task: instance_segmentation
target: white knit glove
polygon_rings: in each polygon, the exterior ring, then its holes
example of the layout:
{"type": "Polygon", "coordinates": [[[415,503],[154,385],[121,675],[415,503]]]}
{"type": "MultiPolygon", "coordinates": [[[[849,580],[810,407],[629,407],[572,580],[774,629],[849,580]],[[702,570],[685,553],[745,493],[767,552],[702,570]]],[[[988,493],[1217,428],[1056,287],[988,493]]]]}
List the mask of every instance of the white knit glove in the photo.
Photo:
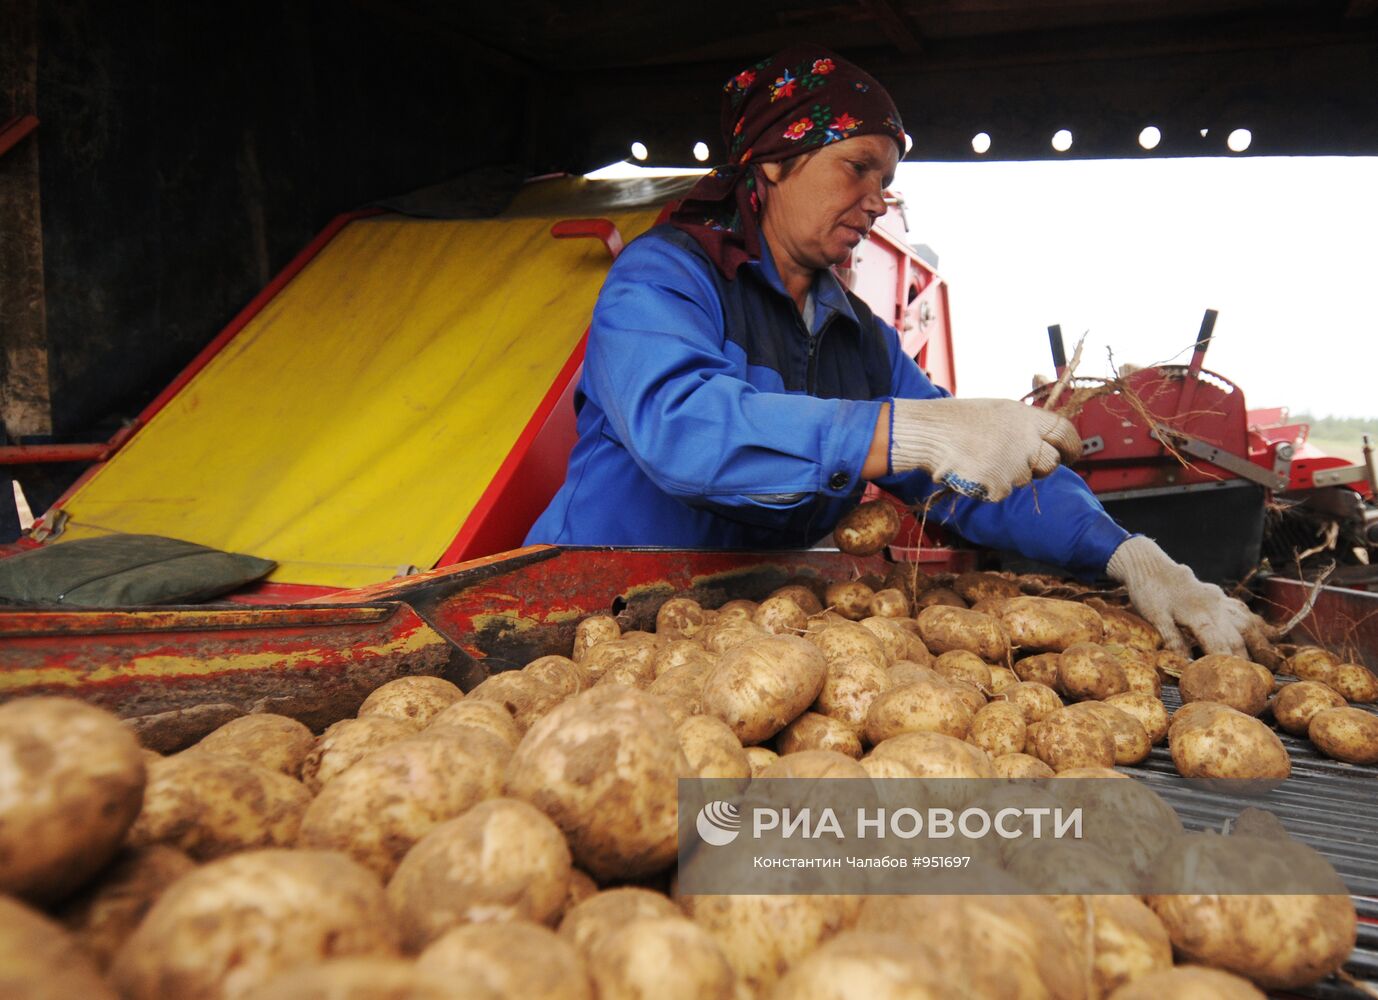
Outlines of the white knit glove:
{"type": "Polygon", "coordinates": [[[1185,656],[1191,653],[1178,627],[1188,628],[1199,646],[1207,653],[1226,653],[1248,658],[1252,649],[1267,647],[1265,624],[1240,601],[1226,596],[1219,586],[1199,581],[1190,568],[1174,561],[1150,537],[1136,536],[1128,539],[1115,550],[1107,566],[1107,574],[1124,585],[1137,612],[1156,627],[1170,649],[1185,656]]]}
{"type": "Polygon", "coordinates": [[[926,400],[894,399],[890,462],[893,473],[923,468],[937,483],[974,499],[999,501],[1035,477],[1050,474],[1062,460],[1073,461],[1081,454],[1080,437],[1071,423],[1054,413],[1011,400],[942,398],[926,400]]]}

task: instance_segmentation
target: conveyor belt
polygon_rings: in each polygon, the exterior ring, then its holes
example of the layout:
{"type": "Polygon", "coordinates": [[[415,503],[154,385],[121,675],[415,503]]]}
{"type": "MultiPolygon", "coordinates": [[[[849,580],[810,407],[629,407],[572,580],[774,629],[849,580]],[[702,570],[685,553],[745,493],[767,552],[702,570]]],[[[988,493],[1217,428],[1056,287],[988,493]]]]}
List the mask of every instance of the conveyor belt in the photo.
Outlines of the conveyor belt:
{"type": "MultiPolygon", "coordinates": [[[[1277,731],[1292,760],[1292,773],[1289,779],[1265,797],[1232,796],[1183,784],[1166,746],[1156,747],[1141,765],[1121,769],[1145,782],[1175,809],[1189,830],[1221,829],[1247,808],[1264,809],[1274,814],[1292,836],[1321,853],[1330,861],[1352,893],[1360,919],[1357,947],[1344,968],[1352,977],[1378,985],[1378,843],[1369,838],[1370,831],[1378,830],[1378,768],[1351,765],[1322,756],[1309,740],[1277,731]]],[[[1284,995],[1329,1000],[1360,1000],[1366,994],[1332,977],[1311,987],[1284,995]]],[[[1175,711],[1181,704],[1178,688],[1166,685],[1161,694],[1168,711],[1175,711]]]]}

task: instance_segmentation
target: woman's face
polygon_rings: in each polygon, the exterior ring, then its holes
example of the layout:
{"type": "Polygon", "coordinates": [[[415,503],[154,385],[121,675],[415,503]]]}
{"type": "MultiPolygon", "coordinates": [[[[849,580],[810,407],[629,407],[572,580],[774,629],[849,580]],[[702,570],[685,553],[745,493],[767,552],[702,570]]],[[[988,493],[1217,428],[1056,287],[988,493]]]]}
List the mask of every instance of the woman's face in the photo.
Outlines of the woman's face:
{"type": "Polygon", "coordinates": [[[800,268],[819,270],[841,263],[864,238],[877,218],[886,213],[883,191],[893,180],[899,153],[894,141],[883,135],[865,135],[828,144],[786,170],[778,161],[760,165],[767,182],[762,209],[762,228],[778,263],[783,255],[800,268]]]}

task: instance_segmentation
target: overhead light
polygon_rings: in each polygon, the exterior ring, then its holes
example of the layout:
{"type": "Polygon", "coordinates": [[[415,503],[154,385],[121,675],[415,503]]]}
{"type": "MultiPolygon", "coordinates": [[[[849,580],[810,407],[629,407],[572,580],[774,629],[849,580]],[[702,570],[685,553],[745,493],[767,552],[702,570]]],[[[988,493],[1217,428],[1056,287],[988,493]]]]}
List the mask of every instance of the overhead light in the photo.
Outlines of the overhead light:
{"type": "Polygon", "coordinates": [[[971,144],[973,150],[977,155],[985,154],[991,147],[992,141],[990,135],[985,132],[979,132],[972,137],[971,144]]]}
{"type": "Polygon", "coordinates": [[[632,157],[637,160],[642,161],[646,160],[649,154],[648,150],[645,144],[639,141],[634,141],[631,145],[630,149],[632,157]]]}
{"type": "Polygon", "coordinates": [[[1059,129],[1053,136],[1051,142],[1052,148],[1059,152],[1064,152],[1071,148],[1073,141],[1073,137],[1071,131],[1066,129],[1059,129]]]}
{"type": "Polygon", "coordinates": [[[1156,148],[1159,144],[1161,140],[1161,131],[1155,126],[1150,125],[1144,128],[1140,133],[1138,139],[1140,146],[1146,150],[1151,150],[1156,148]]]}
{"type": "Polygon", "coordinates": [[[1249,129],[1240,128],[1232,131],[1227,138],[1227,147],[1234,152],[1241,152],[1246,151],[1250,147],[1252,140],[1252,135],[1249,129]]]}
{"type": "Polygon", "coordinates": [[[696,160],[703,162],[708,160],[710,153],[709,148],[706,143],[702,141],[697,141],[693,148],[693,154],[696,160]]]}

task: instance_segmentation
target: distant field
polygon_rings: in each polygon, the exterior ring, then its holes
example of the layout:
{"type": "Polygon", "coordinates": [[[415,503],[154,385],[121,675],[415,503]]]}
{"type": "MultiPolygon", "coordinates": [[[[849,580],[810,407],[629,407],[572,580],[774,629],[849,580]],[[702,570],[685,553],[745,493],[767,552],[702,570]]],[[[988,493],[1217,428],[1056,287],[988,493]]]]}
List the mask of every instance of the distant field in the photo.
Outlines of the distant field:
{"type": "MultiPolygon", "coordinates": [[[[1313,434],[1309,436],[1308,441],[1312,446],[1332,456],[1347,459],[1352,462],[1357,463],[1362,461],[1362,438],[1358,433],[1351,435],[1320,436],[1313,434]]],[[[1374,447],[1378,447],[1378,440],[1373,440],[1374,447]]]]}

